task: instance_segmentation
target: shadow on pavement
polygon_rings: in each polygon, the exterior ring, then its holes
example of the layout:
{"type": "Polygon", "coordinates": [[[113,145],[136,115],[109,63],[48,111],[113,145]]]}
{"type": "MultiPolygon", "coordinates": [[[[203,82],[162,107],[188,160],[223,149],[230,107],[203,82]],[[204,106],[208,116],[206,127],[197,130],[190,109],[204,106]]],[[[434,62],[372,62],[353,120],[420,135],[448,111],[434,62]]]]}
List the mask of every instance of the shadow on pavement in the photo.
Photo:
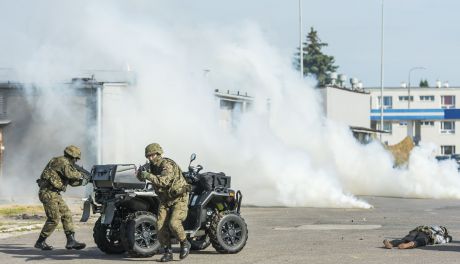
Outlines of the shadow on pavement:
{"type": "Polygon", "coordinates": [[[458,242],[456,241],[458,243],[453,243],[441,245],[433,245],[422,247],[418,248],[422,250],[441,251],[447,251],[456,252],[460,252],[460,246],[458,242]]]}
{"type": "MultiPolygon", "coordinates": [[[[460,252],[460,241],[453,240],[453,241],[447,244],[427,245],[429,246],[417,247],[416,249],[424,250],[437,251],[443,251],[460,252]]],[[[390,250],[386,248],[385,248],[382,243],[382,246],[381,246],[376,247],[382,249],[386,250],[390,250]]],[[[396,247],[392,249],[397,249],[397,247],[396,247]]]]}
{"type": "Polygon", "coordinates": [[[221,254],[216,251],[191,251],[190,254],[193,255],[191,254],[202,255],[217,255],[221,254]]]}
{"type": "MultiPolygon", "coordinates": [[[[22,245],[23,244],[0,244],[0,253],[8,254],[15,258],[23,259],[26,261],[35,261],[51,259],[52,260],[60,260],[62,261],[76,259],[102,259],[107,260],[130,261],[136,261],[155,260],[163,255],[161,252],[152,257],[146,258],[131,258],[124,254],[114,254],[110,255],[102,252],[96,247],[88,247],[82,250],[76,250],[56,249],[49,251],[44,251],[22,245]]],[[[205,255],[218,255],[219,253],[215,251],[191,251],[190,254],[205,255]]],[[[180,252],[180,248],[174,248],[173,252],[177,254],[180,252]]]]}
{"type": "Polygon", "coordinates": [[[128,258],[126,254],[113,255],[109,255],[102,252],[96,247],[91,247],[81,250],[76,250],[56,249],[49,251],[44,251],[22,245],[16,244],[0,244],[0,252],[6,254],[10,255],[15,258],[25,259],[27,261],[48,260],[46,259],[57,260],[63,260],[61,261],[76,259],[102,259],[124,261],[144,261],[151,258],[128,258]]]}

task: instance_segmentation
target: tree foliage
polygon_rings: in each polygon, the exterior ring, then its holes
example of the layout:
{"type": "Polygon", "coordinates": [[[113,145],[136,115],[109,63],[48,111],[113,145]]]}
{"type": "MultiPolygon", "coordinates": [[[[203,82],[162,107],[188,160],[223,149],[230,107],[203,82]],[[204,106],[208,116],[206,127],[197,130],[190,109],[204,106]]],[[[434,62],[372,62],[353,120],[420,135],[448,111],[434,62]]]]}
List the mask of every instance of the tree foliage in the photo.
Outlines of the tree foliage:
{"type": "MultiPolygon", "coordinates": [[[[338,66],[334,65],[335,61],[334,57],[327,55],[322,52],[322,48],[329,46],[327,43],[324,43],[319,39],[317,31],[312,27],[306,37],[306,41],[303,43],[303,67],[304,65],[303,74],[305,76],[312,76],[316,78],[318,82],[316,86],[323,87],[330,83],[330,74],[334,72],[338,69],[338,66]]],[[[294,62],[293,60],[294,67],[298,70],[300,70],[300,52],[294,53],[294,62]]]]}
{"type": "Polygon", "coordinates": [[[423,80],[424,79],[421,79],[419,85],[419,87],[429,87],[429,83],[428,83],[427,79],[423,80]]]}

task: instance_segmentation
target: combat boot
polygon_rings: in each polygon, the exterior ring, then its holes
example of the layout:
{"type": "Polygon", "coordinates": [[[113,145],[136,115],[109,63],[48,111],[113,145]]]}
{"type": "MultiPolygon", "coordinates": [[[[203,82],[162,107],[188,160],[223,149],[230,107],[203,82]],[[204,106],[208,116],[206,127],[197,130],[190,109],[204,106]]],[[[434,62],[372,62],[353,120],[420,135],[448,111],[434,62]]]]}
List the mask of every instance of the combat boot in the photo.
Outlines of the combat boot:
{"type": "Polygon", "coordinates": [[[66,233],[67,241],[65,248],[68,249],[74,249],[78,250],[83,249],[87,246],[86,245],[85,243],[81,243],[75,240],[74,235],[74,233],[68,233],[67,235],[66,233]]]}
{"type": "Polygon", "coordinates": [[[171,246],[169,246],[164,248],[164,254],[160,260],[160,262],[168,262],[173,260],[173,252],[171,246]]]}
{"type": "Polygon", "coordinates": [[[34,246],[35,248],[43,250],[53,250],[53,248],[52,246],[47,244],[46,241],[46,237],[44,237],[40,235],[34,246]]]}
{"type": "Polygon", "coordinates": [[[184,241],[180,242],[180,259],[184,259],[185,258],[189,255],[191,247],[191,246],[190,242],[186,239],[184,241]]]}

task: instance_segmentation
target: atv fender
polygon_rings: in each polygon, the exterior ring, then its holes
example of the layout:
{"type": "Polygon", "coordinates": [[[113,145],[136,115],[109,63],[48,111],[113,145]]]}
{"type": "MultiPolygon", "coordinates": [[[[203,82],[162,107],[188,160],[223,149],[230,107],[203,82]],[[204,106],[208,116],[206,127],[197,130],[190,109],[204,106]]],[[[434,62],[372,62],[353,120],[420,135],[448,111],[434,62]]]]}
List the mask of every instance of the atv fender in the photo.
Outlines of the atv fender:
{"type": "Polygon", "coordinates": [[[101,223],[106,225],[111,224],[112,221],[114,216],[115,210],[115,203],[113,202],[108,202],[105,207],[103,213],[102,211],[101,220],[102,220],[101,223]]]}
{"type": "Polygon", "coordinates": [[[82,199],[84,203],[83,204],[83,211],[82,216],[80,220],[80,222],[87,222],[90,216],[90,211],[93,204],[92,198],[90,195],[88,198],[84,198],[82,199]]]}

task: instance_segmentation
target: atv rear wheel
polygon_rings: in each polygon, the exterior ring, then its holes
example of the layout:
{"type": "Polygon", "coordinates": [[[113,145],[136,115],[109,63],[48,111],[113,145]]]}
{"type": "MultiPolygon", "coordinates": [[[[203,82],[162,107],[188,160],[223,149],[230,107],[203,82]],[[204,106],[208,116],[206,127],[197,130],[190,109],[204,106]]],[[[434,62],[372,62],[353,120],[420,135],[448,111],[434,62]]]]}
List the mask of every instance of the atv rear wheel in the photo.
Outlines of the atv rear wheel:
{"type": "Polygon", "coordinates": [[[219,253],[223,253],[230,254],[237,253],[243,249],[247,241],[248,237],[248,231],[247,226],[243,218],[238,214],[234,212],[224,212],[215,215],[212,221],[209,232],[210,239],[213,246],[219,253]]]}
{"type": "Polygon", "coordinates": [[[152,256],[157,253],[160,247],[160,244],[158,240],[156,226],[157,219],[152,213],[144,211],[139,211],[129,215],[123,223],[121,228],[122,232],[121,240],[125,248],[130,256],[137,257],[148,257],[152,256]]]}
{"type": "Polygon", "coordinates": [[[210,238],[207,234],[205,235],[196,237],[188,238],[188,239],[191,244],[191,249],[194,250],[202,250],[206,249],[211,243],[210,238]]]}
{"type": "Polygon", "coordinates": [[[123,246],[120,239],[120,234],[119,230],[112,230],[110,225],[105,225],[101,224],[101,218],[101,217],[97,220],[93,229],[93,236],[95,243],[100,250],[108,254],[120,254],[126,251],[123,246]]]}

